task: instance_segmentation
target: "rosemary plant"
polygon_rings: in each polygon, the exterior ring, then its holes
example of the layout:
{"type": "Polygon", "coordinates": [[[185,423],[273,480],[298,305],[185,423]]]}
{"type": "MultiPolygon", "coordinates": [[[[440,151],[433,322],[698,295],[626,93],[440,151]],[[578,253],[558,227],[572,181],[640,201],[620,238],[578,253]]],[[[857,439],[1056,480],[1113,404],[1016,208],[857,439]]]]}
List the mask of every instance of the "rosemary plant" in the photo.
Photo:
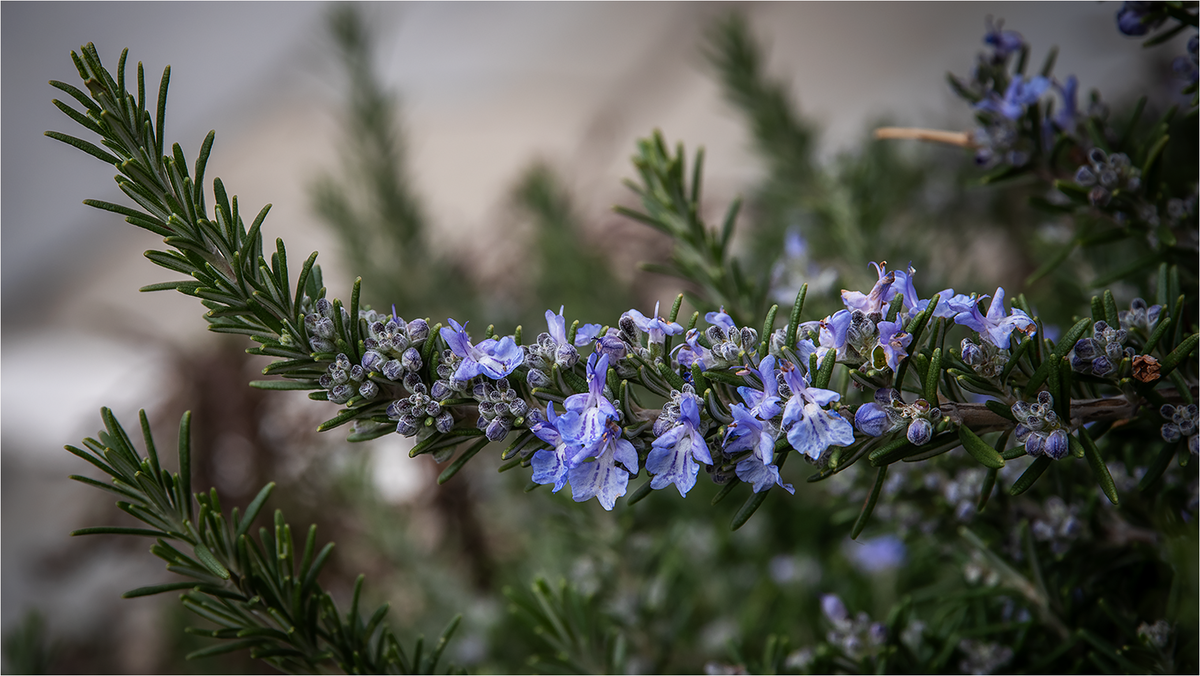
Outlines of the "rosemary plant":
{"type": "MultiPolygon", "coordinates": [[[[691,156],[657,132],[638,142],[632,188],[641,206],[617,211],[672,238],[673,256],[653,269],[680,277],[688,287],[669,307],[573,321],[549,298],[543,327],[469,330],[453,318],[404,318],[363,305],[359,278],[345,301],[329,296],[314,255],[290,266],[283,240],[263,245],[264,208],[247,228],[237,202],[215,178],[210,201],[203,181],[215,134],[207,136],[193,165],[164,135],[168,68],[152,113],[141,63],[127,82],[125,53],[111,74],[91,44],[72,56],[87,91],[53,81],[80,106],[54,103],[101,142],[47,132],[118,169],[117,184],[138,207],[88,201],[162,237],[167,249],[146,252],[151,262],[189,278],[150,285],[144,291],[175,290],[202,300],[211,331],[249,335],[252,353],[276,358],[253,387],[300,391],[342,407],[319,430],[348,426],[351,442],[396,433],[414,439],[410,455],[433,454],[446,482],[493,443],[500,471],[529,470],[532,486],[570,487],[573,500],[628,507],[671,485],[682,499],[698,486],[701,466],[715,489],[714,505],[737,493],[731,528],[742,529],[770,495],[796,492],[781,470],[796,451],[833,493],[863,499],[842,521],[856,540],[876,518],[895,532],[926,532],[929,556],[952,556],[984,587],[963,592],[929,579],[877,622],[831,593],[820,602],[829,633],[814,647],[792,652],[788,638],[768,637],[761,660],[733,659],[762,670],[937,671],[990,671],[1011,666],[1025,671],[1193,669],[1195,663],[1195,527],[1197,239],[1194,72],[1182,90],[1192,101],[1146,125],[1142,100],[1124,125],[1114,126],[1101,106],[1079,107],[1074,79],[1055,80],[1053,51],[1036,75],[1028,75],[1029,47],[1018,33],[993,24],[971,78],[950,81],[976,112],[980,127],[967,133],[881,128],[879,137],[931,140],[970,149],[988,184],[1019,180],[1042,187],[1033,205],[1072,224],[1073,235],[1027,282],[1065,265],[1077,249],[1120,245],[1122,261],[1089,282],[1090,304],[1050,318],[1020,293],[986,289],[920,291],[917,270],[876,263],[870,288],[842,291],[836,312],[805,316],[809,285],[800,284],[791,304],[772,304],[772,261],[743,262],[734,250],[740,199],[715,227],[702,219],[703,151],[691,156]],[[1086,522],[1106,536],[1072,548],[1086,522]],[[1138,576],[1151,574],[1164,582],[1140,586],[1138,576]],[[925,492],[940,491],[940,502],[921,503],[925,492]]],[[[80,478],[122,495],[122,508],[151,526],[156,555],[195,580],[131,593],[189,589],[184,604],[222,627],[213,636],[235,640],[212,650],[250,649],[283,670],[309,670],[330,659],[346,671],[433,669],[441,649],[409,659],[376,614],[363,624],[356,605],[343,617],[315,584],[321,561],[311,531],[298,569],[283,517],[255,543],[247,530],[271,489],[226,522],[215,493],[189,499],[185,417],[179,477],[162,471],[147,432],[145,460],[107,412],[105,433],[76,452],[114,478],[112,486],[80,478]]],[[[778,183],[758,198],[779,205],[788,180],[805,185],[804,197],[779,209],[815,213],[821,236],[864,258],[884,225],[885,202],[838,198],[864,207],[852,218],[820,194],[832,182],[810,160],[810,133],[778,87],[765,79],[745,25],[734,19],[714,29],[710,54],[730,100],[746,111],[778,183]]],[[[529,596],[509,595],[551,648],[548,670],[608,671],[622,668],[629,629],[607,624],[591,600],[538,581],[529,596]]],[[[1167,36],[1196,28],[1194,4],[1126,3],[1118,17],[1120,31],[1167,36]]],[[[531,200],[552,213],[546,182],[535,175],[526,187],[531,200]]],[[[863,566],[894,558],[894,545],[884,540],[863,566]]]]}

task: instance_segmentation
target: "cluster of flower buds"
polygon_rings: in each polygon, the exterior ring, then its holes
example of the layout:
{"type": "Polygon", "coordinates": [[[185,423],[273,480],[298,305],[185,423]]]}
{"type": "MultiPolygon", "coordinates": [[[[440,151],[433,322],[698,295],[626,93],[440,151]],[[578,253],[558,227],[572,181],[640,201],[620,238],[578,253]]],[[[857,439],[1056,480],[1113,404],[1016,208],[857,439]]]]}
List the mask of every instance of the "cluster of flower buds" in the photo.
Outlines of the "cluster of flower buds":
{"type": "Polygon", "coordinates": [[[1124,329],[1114,329],[1103,321],[1097,321],[1093,326],[1093,334],[1091,338],[1083,338],[1077,341],[1069,355],[1071,365],[1074,371],[1104,377],[1116,371],[1123,357],[1134,357],[1133,348],[1124,348],[1123,343],[1128,339],[1128,331],[1124,329]]]}
{"type": "Polygon", "coordinates": [[[480,382],[474,386],[472,394],[478,404],[479,418],[477,424],[478,428],[484,430],[487,437],[493,441],[503,440],[518,418],[523,417],[528,410],[528,405],[516,390],[511,388],[505,379],[493,382],[480,382]]]}
{"type": "Polygon", "coordinates": [[[434,427],[438,432],[447,433],[453,426],[454,421],[452,414],[441,406],[439,401],[429,396],[423,384],[419,384],[408,398],[393,401],[386,410],[387,415],[393,420],[397,421],[397,432],[402,435],[408,437],[416,435],[425,419],[431,419],[434,427]]]}
{"type": "Polygon", "coordinates": [[[907,427],[906,437],[914,445],[923,445],[931,439],[934,427],[941,418],[941,409],[930,405],[925,399],[919,399],[907,405],[895,389],[886,388],[875,391],[874,401],[860,406],[855,415],[855,426],[862,432],[871,436],[878,436],[907,427]]]}
{"type": "Polygon", "coordinates": [[[1069,433],[1053,409],[1054,398],[1047,390],[1038,393],[1037,401],[1033,404],[1020,400],[1012,405],[1011,410],[1018,422],[1015,432],[1018,441],[1025,444],[1026,454],[1033,456],[1045,455],[1057,460],[1066,456],[1069,450],[1069,433]]]}
{"type": "Polygon", "coordinates": [[[860,612],[852,618],[838,595],[826,594],[821,597],[822,612],[832,625],[832,629],[826,635],[827,642],[840,650],[849,658],[856,661],[880,651],[887,642],[887,630],[883,623],[874,621],[864,612],[860,612]]]}
{"type": "Polygon", "coordinates": [[[1198,409],[1195,404],[1176,406],[1165,404],[1160,409],[1160,413],[1168,422],[1161,427],[1161,437],[1168,442],[1175,442],[1186,437],[1188,448],[1192,454],[1200,453],[1200,439],[1197,435],[1198,409]]]}
{"type": "Polygon", "coordinates": [[[1122,329],[1129,330],[1139,329],[1147,333],[1151,332],[1157,323],[1161,313],[1162,305],[1147,306],[1146,301],[1139,297],[1132,300],[1130,310],[1123,310],[1119,312],[1119,320],[1122,329]]]}
{"type": "Polygon", "coordinates": [[[328,391],[328,400],[338,404],[342,404],[350,400],[356,393],[367,399],[375,397],[379,391],[378,385],[367,378],[367,371],[360,365],[352,364],[347,355],[339,353],[319,380],[320,386],[328,391]]]}
{"type": "Polygon", "coordinates": [[[967,674],[992,674],[1005,665],[1013,658],[1014,652],[1011,647],[997,643],[980,641],[969,639],[962,639],[957,647],[964,657],[959,663],[959,672],[967,674]]]}
{"type": "Polygon", "coordinates": [[[986,378],[992,378],[999,377],[1009,360],[1009,350],[997,347],[985,340],[978,344],[965,337],[961,343],[961,357],[964,363],[971,367],[976,373],[986,378]]]}
{"type": "MultiPolygon", "coordinates": [[[[311,311],[304,316],[304,325],[309,337],[310,348],[315,352],[332,352],[336,349],[335,342],[336,326],[334,320],[333,304],[327,298],[321,298],[312,303],[311,311]]],[[[349,323],[349,314],[344,307],[340,309],[343,322],[349,323]]]]}
{"type": "Polygon", "coordinates": [[[1066,552],[1072,542],[1080,538],[1084,531],[1084,524],[1078,517],[1079,508],[1075,505],[1068,504],[1057,496],[1051,496],[1044,505],[1042,513],[1031,522],[1031,533],[1036,540],[1049,543],[1051,551],[1056,555],[1061,555],[1066,552]]]}
{"type": "Polygon", "coordinates": [[[1140,170],[1133,166],[1128,156],[1123,153],[1115,153],[1108,155],[1099,148],[1092,148],[1088,154],[1089,164],[1080,166],[1075,175],[1075,182],[1083,187],[1090,188],[1088,198],[1094,206],[1101,207],[1107,206],[1115,194],[1122,193],[1136,193],[1141,186],[1140,170]]]}

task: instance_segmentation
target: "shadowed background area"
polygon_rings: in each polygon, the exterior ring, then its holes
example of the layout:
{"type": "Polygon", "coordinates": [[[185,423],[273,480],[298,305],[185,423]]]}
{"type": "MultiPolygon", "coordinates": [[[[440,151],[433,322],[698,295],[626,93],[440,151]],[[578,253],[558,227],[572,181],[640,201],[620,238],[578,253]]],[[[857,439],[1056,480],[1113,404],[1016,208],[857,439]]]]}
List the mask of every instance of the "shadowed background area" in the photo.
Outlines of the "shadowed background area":
{"type": "MultiPolygon", "coordinates": [[[[192,158],[209,128],[218,132],[207,176],[220,176],[250,214],[273,202],[264,233],[286,238],[294,260],[320,249],[328,288],[342,294],[357,272],[337,258],[339,240],[313,208],[313,181],[339,168],[345,84],[326,25],[329,8],[321,3],[4,3],[2,14],[2,73],[3,499],[2,624],[7,633],[34,607],[46,615],[52,634],[88,646],[100,629],[123,637],[98,669],[153,671],[161,669],[176,627],[160,626],[161,604],[118,600],[121,591],[165,574],[139,542],[100,544],[83,558],[66,532],[95,522],[96,496],[64,479],[79,463],[60,449],[95,431],[102,404],[130,423],[143,406],[166,431],[185,407],[221,426],[207,431],[215,457],[199,477],[236,495],[250,494],[275,471],[297,478],[313,470],[316,455],[340,446],[337,439],[314,441],[308,433],[321,419],[298,394],[268,414],[242,384],[262,365],[235,357],[245,345],[207,334],[196,302],[166,294],[137,294],[137,288],[165,278],[139,254],[159,243],[114,216],[79,204],[86,197],[118,200],[112,169],[41,135],[51,129],[77,133],[49,101],[60,94],[47,80],[77,81],[68,53],[91,41],[111,69],[125,46],[146,68],[151,90],[168,63],[172,68],[167,134],[192,158]],[[157,653],[131,637],[157,635],[157,653]],[[204,411],[205,402],[221,402],[225,410],[204,411]],[[290,457],[295,444],[311,449],[290,457]]],[[[707,197],[715,211],[760,180],[765,170],[754,156],[746,127],[726,102],[701,53],[705,29],[732,8],[723,4],[410,3],[360,6],[374,39],[370,55],[381,85],[398,94],[407,179],[420,204],[430,251],[472,261],[471,278],[494,295],[474,299],[490,322],[519,317],[528,304],[558,307],[559,299],[525,297],[541,288],[516,278],[529,246],[519,238],[527,229],[512,207],[515,188],[539,185],[519,182],[531,166],[546,166],[569,194],[583,234],[615,260],[614,275],[643,304],[675,295],[674,280],[633,274],[633,264],[665,251],[609,209],[632,200],[619,181],[634,172],[628,161],[635,139],[661,128],[669,141],[707,148],[707,197]]],[[[966,72],[979,48],[986,16],[1001,17],[1035,46],[1035,64],[1052,43],[1061,48],[1056,72],[1077,74],[1083,91],[1099,86],[1111,100],[1120,99],[1156,65],[1112,29],[1115,5],[1102,3],[737,4],[766,50],[765,68],[788,85],[799,110],[821,129],[819,156],[829,159],[860,141],[868,123],[885,115],[898,125],[969,129],[970,111],[954,102],[944,72],[966,72]]],[[[433,475],[410,462],[394,437],[370,444],[375,475],[364,480],[389,502],[413,501],[433,475]]],[[[469,536],[473,525],[453,494],[440,494],[430,507],[469,536]]],[[[994,261],[975,274],[992,283],[1013,273],[994,261]]],[[[76,656],[67,668],[87,671],[93,657],[76,656]]],[[[488,569],[469,573],[479,585],[491,584],[488,569]]]]}

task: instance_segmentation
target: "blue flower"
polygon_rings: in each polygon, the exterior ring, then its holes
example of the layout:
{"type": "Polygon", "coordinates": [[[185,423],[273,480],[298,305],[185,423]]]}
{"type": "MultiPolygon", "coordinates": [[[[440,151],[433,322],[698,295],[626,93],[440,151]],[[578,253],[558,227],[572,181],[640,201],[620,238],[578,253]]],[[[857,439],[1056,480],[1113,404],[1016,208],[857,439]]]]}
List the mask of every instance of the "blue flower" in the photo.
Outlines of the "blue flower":
{"type": "Polygon", "coordinates": [[[725,332],[729,332],[737,330],[736,326],[731,316],[724,311],[723,306],[720,311],[706,313],[705,319],[709,324],[721,327],[725,332]]]}
{"type": "Polygon", "coordinates": [[[818,324],[818,343],[816,350],[818,360],[824,359],[826,353],[831,350],[837,350],[839,355],[844,358],[846,354],[846,346],[848,335],[848,330],[852,322],[852,311],[843,309],[836,312],[822,320],[818,324]]]}
{"type": "Polygon", "coordinates": [[[886,364],[895,372],[898,368],[900,360],[907,356],[906,348],[912,342],[912,335],[904,331],[904,324],[899,318],[894,322],[881,321],[877,324],[878,330],[878,342],[884,351],[886,364]]]}
{"type": "Polygon", "coordinates": [[[1132,1],[1125,1],[1116,14],[1116,20],[1119,31],[1128,36],[1141,36],[1155,29],[1164,22],[1165,16],[1161,15],[1148,21],[1148,15],[1160,12],[1166,4],[1162,2],[1132,1]]]}
{"type": "MultiPolygon", "coordinates": [[[[969,312],[976,302],[975,298],[966,294],[955,294],[953,290],[949,288],[939,292],[939,302],[934,311],[932,317],[951,318],[962,312],[969,312]]],[[[929,299],[923,301],[918,310],[923,310],[927,308],[929,299]]]]}
{"type": "MultiPolygon", "coordinates": [[[[752,414],[764,420],[769,420],[779,415],[780,410],[778,390],[778,382],[776,375],[775,356],[768,355],[761,360],[758,369],[751,369],[760,379],[763,384],[762,390],[746,386],[738,386],[738,392],[749,407],[752,414]]],[[[766,461],[771,462],[768,457],[766,461]]]]}
{"type": "Polygon", "coordinates": [[[684,344],[677,347],[675,357],[679,365],[689,371],[694,364],[699,365],[701,370],[707,370],[714,366],[716,362],[711,351],[699,343],[700,332],[694,328],[686,332],[684,344]]]}
{"type": "Polygon", "coordinates": [[[464,327],[451,318],[451,327],[443,327],[440,331],[441,337],[456,355],[463,359],[453,376],[455,380],[466,381],[481,374],[495,380],[506,377],[523,363],[524,353],[511,337],[506,336],[498,340],[485,339],[473,347],[464,327]]]}
{"type": "Polygon", "coordinates": [[[735,474],[741,480],[752,485],[753,492],[758,493],[768,489],[777,484],[793,495],[796,491],[792,485],[783,482],[777,466],[772,464],[764,464],[759,456],[751,455],[738,463],[735,468],[735,474]]]}
{"type": "Polygon", "coordinates": [[[854,431],[852,425],[836,412],[823,409],[823,406],[839,400],[841,395],[834,391],[811,387],[807,379],[793,365],[785,364],[784,369],[785,381],[793,393],[784,409],[782,427],[792,448],[816,461],[830,445],[845,446],[854,442],[854,431]]]}
{"type": "Polygon", "coordinates": [[[854,566],[865,573],[877,573],[897,568],[903,564],[906,557],[906,548],[902,540],[892,534],[855,542],[850,540],[845,540],[844,550],[854,566]]]}
{"type": "Polygon", "coordinates": [[[844,304],[850,310],[858,310],[866,314],[882,314],[887,304],[899,291],[891,289],[897,278],[896,272],[886,272],[886,261],[883,265],[873,262],[869,264],[876,269],[879,278],[869,294],[865,295],[860,292],[843,290],[841,296],[844,304]]]}
{"type": "Polygon", "coordinates": [[[608,421],[618,419],[618,411],[603,393],[609,360],[608,356],[594,353],[588,358],[587,369],[588,392],[572,395],[564,401],[564,408],[579,415],[581,428],[577,441],[586,448],[590,448],[599,443],[605,431],[608,421]]]}
{"type": "Polygon", "coordinates": [[[612,510],[616,499],[625,494],[629,477],[638,471],[638,455],[631,442],[621,437],[621,427],[610,421],[598,445],[598,451],[595,459],[582,462],[570,468],[567,473],[572,490],[572,497],[577,502],[584,502],[595,496],[605,510],[612,510]]]}
{"type": "Polygon", "coordinates": [[[542,449],[535,452],[531,462],[534,472],[531,479],[538,484],[554,484],[553,492],[558,492],[566,483],[568,470],[583,449],[577,441],[580,433],[580,419],[577,413],[569,411],[560,416],[556,415],[553,402],[549,402],[547,410],[547,419],[537,420],[530,429],[541,440],[553,446],[553,450],[542,449]]]}
{"type": "Polygon", "coordinates": [[[1017,120],[1022,116],[1026,107],[1035,103],[1050,86],[1050,80],[1042,75],[1027,79],[1022,76],[1016,76],[1010,83],[1002,99],[996,92],[989,92],[985,98],[975,105],[975,109],[990,112],[1010,120],[1017,120]]]}
{"type": "Polygon", "coordinates": [[[666,335],[677,335],[683,333],[683,327],[675,322],[669,322],[659,315],[660,304],[657,303],[652,318],[648,318],[636,309],[631,309],[623,315],[632,319],[637,328],[649,334],[649,343],[654,344],[663,344],[666,335]]]}
{"type": "MultiPolygon", "coordinates": [[[[550,310],[546,310],[545,317],[547,322],[549,335],[560,345],[568,343],[566,333],[565,320],[562,313],[565,306],[561,306],[557,314],[550,310]]],[[[602,328],[599,324],[585,324],[577,328],[574,342],[574,346],[584,346],[596,339],[602,328]]]]}
{"type": "Polygon", "coordinates": [[[1004,306],[1004,291],[1002,287],[998,287],[990,305],[986,316],[981,314],[976,303],[972,304],[969,311],[961,312],[955,316],[955,322],[973,329],[998,348],[1008,349],[1012,330],[1018,330],[1028,335],[1035,333],[1036,323],[1024,312],[1015,308],[1011,315],[1007,315],[1004,306]]]}
{"type": "Polygon", "coordinates": [[[1074,130],[1076,118],[1078,114],[1077,103],[1078,79],[1072,74],[1063,85],[1054,84],[1063,99],[1063,108],[1053,117],[1053,123],[1059,130],[1069,132],[1074,130]]]}
{"type": "Polygon", "coordinates": [[[1003,21],[993,25],[989,17],[988,24],[988,30],[984,37],[984,43],[994,48],[993,60],[997,62],[1003,62],[1013,53],[1017,52],[1025,46],[1025,42],[1021,34],[1015,31],[1003,31],[1003,21]]]}
{"type": "Polygon", "coordinates": [[[646,460],[646,470],[654,476],[650,484],[653,489],[660,489],[671,483],[675,484],[681,495],[685,496],[695,484],[699,468],[697,461],[712,465],[712,459],[705,440],[699,431],[700,417],[698,406],[699,399],[694,395],[684,393],[680,403],[680,415],[675,425],[668,430],[653,442],[651,451],[646,460]]]}
{"type": "Polygon", "coordinates": [[[783,484],[777,467],[774,463],[774,448],[779,430],[769,423],[758,419],[742,404],[735,404],[730,408],[734,421],[727,426],[724,452],[729,455],[746,450],[752,451],[750,455],[738,462],[734,471],[739,479],[752,485],[754,492],[760,492],[778,484],[794,495],[794,488],[789,484],[783,484]]]}

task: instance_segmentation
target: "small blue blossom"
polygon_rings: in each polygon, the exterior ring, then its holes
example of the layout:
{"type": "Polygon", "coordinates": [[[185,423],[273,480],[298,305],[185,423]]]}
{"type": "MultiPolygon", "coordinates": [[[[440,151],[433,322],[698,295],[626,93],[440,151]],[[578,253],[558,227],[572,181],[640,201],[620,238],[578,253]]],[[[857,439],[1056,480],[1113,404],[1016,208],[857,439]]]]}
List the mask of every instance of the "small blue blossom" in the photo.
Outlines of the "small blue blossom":
{"type": "Polygon", "coordinates": [[[595,496],[605,510],[612,511],[616,498],[625,495],[630,476],[636,473],[638,468],[638,455],[631,442],[621,437],[621,427],[610,421],[598,445],[598,451],[594,458],[580,463],[570,468],[567,472],[568,479],[572,488],[572,498],[577,502],[584,502],[595,496]]]}
{"type": "Polygon", "coordinates": [[[618,418],[617,410],[604,394],[605,380],[609,363],[608,356],[594,353],[589,358],[587,365],[587,379],[589,392],[572,395],[564,401],[564,408],[579,415],[581,427],[578,442],[587,448],[593,446],[601,440],[608,422],[618,418]]]}
{"type": "Polygon", "coordinates": [[[764,420],[770,420],[779,415],[781,408],[779,404],[778,381],[776,374],[776,361],[774,355],[768,355],[761,360],[758,368],[750,370],[759,377],[763,385],[762,390],[747,386],[738,386],[738,391],[753,415],[764,420]]]}
{"type": "Polygon", "coordinates": [[[894,322],[881,321],[877,324],[878,330],[878,343],[884,352],[886,364],[895,372],[898,368],[900,360],[907,357],[906,349],[912,341],[912,335],[904,331],[904,323],[898,319],[894,322]]]}
{"type": "Polygon", "coordinates": [[[1069,132],[1074,130],[1078,114],[1077,105],[1077,99],[1078,81],[1075,75],[1070,75],[1062,86],[1055,83],[1055,88],[1063,98],[1063,108],[1054,115],[1053,123],[1060,131],[1069,132]]]}
{"type": "Polygon", "coordinates": [[[1050,80],[1042,75],[1027,79],[1022,76],[1016,76],[1010,83],[1003,97],[999,96],[996,92],[989,92],[987,96],[975,105],[975,109],[989,112],[1010,120],[1017,120],[1023,115],[1026,107],[1037,102],[1041,96],[1051,85],[1050,80]]]}
{"type": "Polygon", "coordinates": [[[1015,31],[1003,30],[1003,21],[993,24],[989,17],[988,22],[988,30],[984,37],[983,42],[993,48],[993,62],[1002,63],[1008,59],[1010,55],[1022,49],[1026,44],[1021,34],[1015,31]]]}
{"type": "Polygon", "coordinates": [[[549,402],[544,420],[537,416],[530,416],[537,420],[529,429],[541,440],[553,446],[552,450],[541,449],[534,453],[532,460],[533,473],[532,480],[540,484],[554,484],[553,492],[557,492],[566,484],[569,465],[580,453],[580,446],[576,441],[579,435],[580,423],[578,414],[569,411],[560,416],[556,414],[553,402],[549,402]]]}
{"type": "Polygon", "coordinates": [[[448,319],[452,327],[442,327],[439,334],[453,352],[463,360],[453,375],[454,380],[465,381],[482,374],[494,380],[506,377],[516,369],[524,361],[524,353],[511,337],[506,336],[498,340],[486,339],[473,346],[463,326],[454,320],[448,319]]]}
{"type": "Polygon", "coordinates": [[[807,379],[792,365],[784,364],[784,378],[792,394],[784,409],[782,426],[792,447],[813,460],[817,460],[827,447],[834,445],[846,446],[854,442],[854,433],[852,425],[836,412],[823,409],[823,406],[839,400],[842,395],[830,390],[811,387],[807,379]]]}
{"type": "Polygon", "coordinates": [[[1006,314],[1004,306],[1004,291],[1002,287],[998,287],[990,305],[986,316],[981,314],[976,304],[972,304],[969,311],[960,313],[955,316],[955,322],[973,329],[998,348],[1007,349],[1012,331],[1017,330],[1032,336],[1036,328],[1034,321],[1022,310],[1014,309],[1011,315],[1006,314]]]}
{"type": "MultiPolygon", "coordinates": [[[[550,336],[560,345],[567,344],[566,326],[563,314],[564,306],[560,306],[560,310],[557,314],[550,310],[546,311],[545,316],[550,336]]],[[[602,328],[599,324],[587,324],[577,327],[574,343],[575,347],[581,347],[590,343],[598,337],[602,328]]]]}
{"type": "Polygon", "coordinates": [[[858,310],[868,315],[873,314],[882,314],[888,302],[900,292],[892,288],[897,280],[896,271],[888,272],[886,268],[886,261],[883,265],[873,262],[869,264],[875,268],[879,278],[869,294],[864,295],[860,292],[844,290],[840,293],[844,304],[849,310],[858,310]]]}
{"type": "Polygon", "coordinates": [[[1125,1],[1116,14],[1116,19],[1118,30],[1125,35],[1135,37],[1144,35],[1160,26],[1166,18],[1161,12],[1166,5],[1162,2],[1134,1],[1125,1]],[[1158,14],[1153,18],[1149,17],[1158,14]]]}
{"type": "Polygon", "coordinates": [[[895,569],[903,565],[906,558],[906,547],[901,539],[893,535],[884,535],[878,537],[859,541],[845,540],[843,546],[845,552],[853,565],[860,570],[867,573],[877,573],[895,569]]]}
{"type": "Polygon", "coordinates": [[[752,411],[741,404],[735,404],[730,408],[733,421],[727,425],[726,430],[724,452],[730,455],[750,449],[759,459],[761,464],[774,464],[774,446],[779,431],[754,415],[752,411]]]}
{"type": "Polygon", "coordinates": [[[646,460],[646,470],[653,475],[651,487],[658,490],[669,484],[675,484],[682,497],[695,485],[699,468],[698,461],[711,466],[712,460],[706,441],[699,431],[700,417],[698,405],[699,398],[692,394],[685,394],[680,401],[680,414],[675,424],[653,442],[651,451],[646,460]]]}
{"type": "Polygon", "coordinates": [[[683,327],[675,322],[669,322],[659,315],[660,304],[657,303],[652,317],[647,317],[635,309],[631,309],[623,315],[632,319],[637,328],[649,334],[649,344],[663,344],[666,335],[677,335],[684,332],[683,327]]]}
{"type": "Polygon", "coordinates": [[[791,494],[795,493],[794,485],[783,482],[777,466],[772,464],[764,464],[758,455],[753,454],[737,463],[735,473],[738,478],[744,482],[751,484],[753,491],[758,493],[768,489],[774,485],[778,485],[791,494]]]}
{"type": "Polygon", "coordinates": [[[848,310],[839,310],[818,323],[818,343],[816,352],[818,360],[822,360],[827,352],[831,350],[837,350],[839,355],[844,358],[846,354],[846,346],[849,328],[852,322],[852,312],[848,310]]]}

